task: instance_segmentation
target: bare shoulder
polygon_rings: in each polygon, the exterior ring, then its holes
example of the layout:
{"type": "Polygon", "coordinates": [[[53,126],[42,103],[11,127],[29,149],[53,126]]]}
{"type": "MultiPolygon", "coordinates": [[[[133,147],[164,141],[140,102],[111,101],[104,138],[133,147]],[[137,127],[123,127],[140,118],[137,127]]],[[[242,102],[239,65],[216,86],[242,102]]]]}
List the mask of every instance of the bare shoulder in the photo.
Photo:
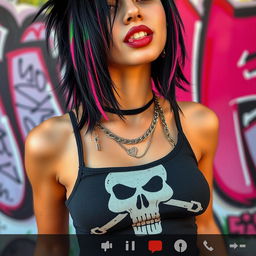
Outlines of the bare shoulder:
{"type": "Polygon", "coordinates": [[[181,102],[177,102],[183,112],[184,115],[180,114],[183,129],[193,148],[195,152],[200,152],[200,158],[207,152],[211,152],[212,155],[216,150],[218,142],[219,128],[219,119],[216,113],[211,109],[200,103],[194,102],[185,101],[181,102]]]}
{"type": "Polygon", "coordinates": [[[67,137],[70,132],[69,128],[70,124],[65,115],[57,117],[53,117],[46,120],[31,130],[28,135],[25,142],[25,169],[32,187],[33,195],[34,210],[39,234],[49,234],[68,233],[68,213],[64,203],[65,201],[65,187],[59,183],[57,177],[58,171],[58,167],[57,163],[63,149],[67,143],[67,137]]]}
{"type": "Polygon", "coordinates": [[[64,145],[67,137],[71,130],[70,123],[67,118],[67,114],[60,116],[52,117],[44,121],[40,124],[32,129],[29,133],[26,138],[25,145],[25,149],[32,153],[36,156],[40,157],[48,157],[52,156],[53,157],[60,153],[61,147],[62,149],[64,145]]]}
{"type": "Polygon", "coordinates": [[[49,175],[53,178],[57,176],[58,170],[57,171],[58,160],[60,158],[63,151],[66,147],[71,130],[71,125],[66,115],[52,117],[44,121],[37,126],[32,129],[27,136],[25,142],[25,168],[29,178],[36,182],[45,176],[49,175]]]}
{"type": "Polygon", "coordinates": [[[180,114],[185,123],[189,123],[191,128],[192,125],[199,133],[203,132],[205,134],[215,132],[218,130],[219,126],[219,119],[217,115],[213,110],[202,104],[197,102],[187,101],[179,101],[178,104],[182,110],[184,114],[185,115],[180,114]]]}

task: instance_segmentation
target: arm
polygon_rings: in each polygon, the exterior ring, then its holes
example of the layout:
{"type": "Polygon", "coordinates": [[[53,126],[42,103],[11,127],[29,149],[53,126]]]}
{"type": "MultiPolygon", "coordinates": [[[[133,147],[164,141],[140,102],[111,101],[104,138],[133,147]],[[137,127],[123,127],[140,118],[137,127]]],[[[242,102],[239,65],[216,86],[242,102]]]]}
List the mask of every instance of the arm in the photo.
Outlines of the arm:
{"type": "Polygon", "coordinates": [[[201,121],[200,127],[200,131],[202,150],[202,156],[199,161],[198,164],[199,169],[202,171],[209,185],[210,189],[210,201],[208,206],[206,210],[203,214],[196,216],[196,221],[198,228],[198,234],[199,234],[197,243],[200,250],[201,255],[207,255],[207,251],[205,247],[204,249],[203,242],[205,241],[214,248],[214,254],[223,255],[223,256],[228,255],[225,243],[221,236],[220,237],[221,232],[214,219],[213,212],[213,168],[214,158],[217,148],[218,143],[219,127],[219,120],[216,114],[212,110],[202,105],[204,115],[201,121]],[[214,234],[219,236],[204,236],[204,234],[214,234]],[[202,236],[199,235],[202,234],[202,236]]]}
{"type": "Polygon", "coordinates": [[[213,166],[214,158],[218,143],[219,121],[217,116],[212,110],[202,105],[204,115],[203,113],[201,120],[200,129],[200,134],[201,138],[200,138],[203,142],[199,144],[203,145],[202,152],[202,156],[198,162],[198,166],[204,175],[209,185],[210,189],[210,195],[211,195],[209,204],[206,210],[203,214],[196,216],[196,220],[198,227],[198,234],[221,234],[219,229],[215,222],[213,214],[213,166]]]}
{"type": "Polygon", "coordinates": [[[67,209],[64,203],[65,201],[65,188],[57,181],[56,174],[57,172],[56,167],[57,158],[60,151],[59,139],[56,135],[56,118],[52,118],[45,121],[38,126],[31,130],[26,139],[25,144],[25,168],[32,187],[33,195],[34,212],[35,214],[38,230],[38,234],[68,234],[68,217],[69,217],[67,209]]]}

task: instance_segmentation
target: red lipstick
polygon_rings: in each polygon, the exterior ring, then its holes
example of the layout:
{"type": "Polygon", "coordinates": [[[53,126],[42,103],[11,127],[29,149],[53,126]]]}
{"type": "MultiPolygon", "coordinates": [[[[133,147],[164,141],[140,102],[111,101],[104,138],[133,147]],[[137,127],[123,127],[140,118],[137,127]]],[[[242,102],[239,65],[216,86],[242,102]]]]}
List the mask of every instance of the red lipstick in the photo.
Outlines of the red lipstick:
{"type": "Polygon", "coordinates": [[[144,25],[139,25],[141,26],[135,26],[130,29],[126,35],[124,39],[124,42],[128,44],[130,46],[134,48],[142,47],[147,45],[152,41],[153,37],[153,31],[148,27],[144,25]],[[135,39],[135,38],[131,40],[130,37],[136,33],[138,33],[139,32],[146,32],[147,34],[147,35],[139,39],[135,39]]]}

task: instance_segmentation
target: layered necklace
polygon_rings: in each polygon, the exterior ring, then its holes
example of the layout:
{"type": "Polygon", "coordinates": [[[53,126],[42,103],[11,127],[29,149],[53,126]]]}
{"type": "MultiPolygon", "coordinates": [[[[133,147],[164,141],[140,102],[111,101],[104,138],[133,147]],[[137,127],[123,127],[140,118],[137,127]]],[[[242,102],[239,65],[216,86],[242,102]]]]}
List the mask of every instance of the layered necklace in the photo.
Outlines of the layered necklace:
{"type": "MultiPolygon", "coordinates": [[[[151,101],[143,107],[141,108],[130,110],[121,110],[117,113],[122,113],[124,115],[132,115],[140,113],[146,110],[154,101],[154,107],[153,118],[149,127],[142,135],[138,137],[133,139],[129,139],[121,137],[117,135],[101,124],[97,122],[96,126],[108,137],[118,143],[119,146],[130,156],[134,158],[141,158],[145,156],[148,151],[152,141],[153,136],[159,116],[163,127],[164,133],[167,139],[172,146],[175,147],[175,143],[172,137],[171,137],[169,129],[166,123],[165,117],[162,109],[156,96],[154,95],[151,101]],[[138,155],[138,148],[135,146],[128,148],[123,145],[135,145],[141,142],[147,139],[149,137],[150,137],[145,150],[141,155],[138,155]]],[[[97,150],[101,150],[99,139],[99,137],[96,133],[95,140],[97,150]]],[[[113,109],[109,108],[104,108],[109,112],[116,113],[113,109]]]]}

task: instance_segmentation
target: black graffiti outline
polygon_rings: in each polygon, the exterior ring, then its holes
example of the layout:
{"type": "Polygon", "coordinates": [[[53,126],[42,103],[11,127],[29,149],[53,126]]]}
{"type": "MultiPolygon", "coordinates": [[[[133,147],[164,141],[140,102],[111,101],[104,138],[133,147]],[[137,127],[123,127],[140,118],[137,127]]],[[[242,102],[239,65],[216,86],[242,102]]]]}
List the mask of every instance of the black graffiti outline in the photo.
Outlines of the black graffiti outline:
{"type": "MultiPolygon", "coordinates": [[[[248,50],[245,50],[242,54],[242,55],[239,61],[238,66],[241,67],[245,66],[245,65],[249,63],[247,62],[255,61],[256,57],[256,51],[251,53],[250,54],[248,50]]],[[[256,68],[250,68],[252,69],[248,69],[244,70],[244,77],[247,79],[251,79],[255,77],[256,75],[256,68]]]]}
{"type": "Polygon", "coordinates": [[[23,59],[21,58],[19,58],[18,61],[18,73],[23,80],[28,72],[29,72],[31,77],[29,77],[31,78],[27,81],[33,83],[33,81],[35,81],[35,85],[37,89],[41,92],[45,91],[47,83],[47,79],[45,75],[41,70],[35,69],[34,70],[34,66],[31,64],[28,65],[27,69],[22,72],[23,59]],[[44,88],[40,89],[38,79],[39,75],[41,75],[44,81],[43,83],[43,87],[44,88]]]}
{"type": "MultiPolygon", "coordinates": [[[[4,175],[4,176],[18,184],[21,184],[21,182],[16,166],[15,166],[9,161],[7,162],[3,163],[0,164],[0,174],[4,175]],[[12,167],[12,172],[5,171],[6,167],[7,169],[8,167],[12,167]]],[[[0,129],[0,143],[2,146],[2,148],[0,150],[0,155],[6,155],[10,158],[14,156],[13,155],[12,153],[8,151],[7,143],[5,142],[5,138],[7,138],[7,134],[4,130],[0,129]]],[[[5,194],[5,199],[10,202],[13,202],[13,198],[10,197],[10,193],[8,190],[8,188],[4,187],[4,183],[0,183],[0,198],[2,198],[5,194]]]]}
{"type": "Polygon", "coordinates": [[[246,62],[252,61],[252,60],[256,59],[256,51],[252,53],[247,56],[245,60],[246,60],[246,62]]]}
{"type": "MultiPolygon", "coordinates": [[[[248,54],[248,55],[245,59],[246,63],[252,61],[256,59],[256,51],[250,54],[248,54]]],[[[254,69],[248,69],[248,73],[253,76],[254,73],[256,73],[256,68],[252,68],[254,69]]]]}
{"type": "MultiPolygon", "coordinates": [[[[43,71],[39,70],[32,65],[34,64],[30,64],[24,68],[24,62],[22,58],[18,58],[18,75],[23,79],[27,81],[15,84],[14,88],[17,93],[23,96],[27,99],[34,105],[25,105],[19,102],[15,104],[17,107],[28,110],[32,113],[43,112],[47,113],[41,116],[41,122],[48,118],[54,115],[54,110],[50,108],[43,108],[42,106],[50,100],[52,99],[52,95],[48,94],[42,99],[40,101],[35,99],[31,94],[29,94],[22,90],[22,88],[31,88],[35,89],[40,92],[44,92],[47,87],[47,78],[43,71]],[[43,81],[41,87],[40,85],[40,81],[43,81]]],[[[26,132],[30,131],[35,125],[34,121],[28,116],[23,118],[23,122],[26,132]]]]}
{"type": "Polygon", "coordinates": [[[4,186],[4,184],[0,182],[0,198],[2,198],[5,194],[5,199],[9,202],[13,202],[13,198],[10,197],[10,192],[6,189],[8,188],[4,188],[3,184],[4,186]]]}
{"type": "Polygon", "coordinates": [[[1,129],[0,130],[0,145],[4,146],[3,147],[3,149],[2,151],[0,147],[0,155],[3,155],[4,153],[8,155],[10,158],[12,155],[12,153],[8,151],[8,149],[6,145],[6,143],[4,143],[4,138],[8,136],[7,135],[5,131],[1,129]]]}
{"type": "MultiPolygon", "coordinates": [[[[41,112],[32,116],[28,110],[20,109],[15,105],[18,99],[18,103],[26,104],[28,100],[23,98],[14,88],[15,83],[11,85],[11,82],[15,82],[14,77],[9,77],[13,70],[9,65],[11,64],[11,60],[15,61],[16,74],[13,75],[17,76],[18,70],[18,57],[22,57],[26,66],[22,66],[21,73],[26,79],[20,81],[30,84],[29,80],[33,79],[30,74],[30,70],[27,69],[28,64],[32,63],[37,69],[42,71],[47,76],[47,91],[40,95],[39,90],[43,89],[42,83],[44,82],[40,73],[36,74],[38,83],[38,93],[33,89],[19,88],[20,91],[31,91],[31,93],[35,92],[35,99],[41,99],[48,93],[48,89],[53,89],[50,83],[58,85],[60,76],[56,76],[56,71],[54,67],[58,66],[57,58],[53,58],[48,53],[44,39],[36,37],[32,40],[24,41],[25,32],[31,25],[32,20],[37,11],[35,8],[30,8],[18,13],[12,4],[4,4],[2,7],[0,4],[0,23],[10,32],[6,38],[6,43],[4,46],[4,59],[0,61],[1,77],[1,82],[9,85],[9,88],[5,89],[0,86],[2,95],[4,96],[2,102],[4,109],[3,113],[6,113],[10,118],[10,125],[14,128],[14,132],[18,134],[15,136],[11,135],[17,143],[14,147],[18,146],[23,156],[24,156],[24,141],[26,133],[25,125],[31,127],[26,132],[30,132],[32,123],[41,123],[40,118],[44,115],[45,117],[51,114],[49,117],[56,115],[56,109],[60,106],[59,110],[66,108],[63,102],[54,95],[52,101],[48,102],[46,106],[41,106],[36,110],[41,112]],[[34,51],[39,54],[39,58],[40,62],[35,63],[35,58],[34,57],[26,59],[26,53],[32,54],[34,51]],[[17,110],[23,112],[23,116],[18,116],[17,110]],[[15,55],[15,53],[21,53],[24,52],[24,55],[20,56],[15,55]],[[48,113],[42,113],[45,109],[48,113]],[[43,108],[48,106],[49,110],[45,108],[43,108]],[[14,96],[18,96],[17,100],[14,96]],[[47,65],[49,61],[50,66],[47,65]]],[[[3,209],[0,209],[1,212],[7,216],[19,220],[23,220],[33,216],[33,206],[32,189],[27,177],[25,174],[23,182],[23,176],[20,177],[25,186],[23,199],[20,203],[17,208],[9,208],[8,205],[3,205],[3,209]]],[[[43,17],[38,17],[39,23],[44,23],[43,17]]],[[[24,172],[24,167],[21,175],[20,173],[19,164],[16,168],[21,176],[24,172]]],[[[27,105],[31,105],[30,101],[27,105]]],[[[35,109],[33,104],[33,109],[35,109]]]]}
{"type": "Polygon", "coordinates": [[[7,163],[0,164],[0,173],[1,173],[12,180],[16,183],[21,184],[21,181],[18,174],[16,166],[12,165],[12,163],[11,162],[7,162],[7,163]],[[3,167],[10,167],[8,166],[13,166],[13,173],[16,175],[14,176],[10,174],[10,173],[3,170],[3,167]]]}

